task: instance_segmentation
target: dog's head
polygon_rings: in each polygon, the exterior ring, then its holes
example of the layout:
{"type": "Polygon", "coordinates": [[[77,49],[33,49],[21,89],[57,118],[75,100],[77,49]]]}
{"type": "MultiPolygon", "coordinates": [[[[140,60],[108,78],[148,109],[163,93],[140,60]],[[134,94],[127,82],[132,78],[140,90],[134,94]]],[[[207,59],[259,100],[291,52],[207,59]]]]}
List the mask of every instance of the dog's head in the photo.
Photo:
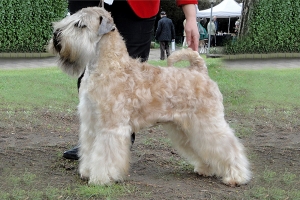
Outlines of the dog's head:
{"type": "Polygon", "coordinates": [[[58,22],[53,22],[53,30],[54,28],[53,36],[48,45],[48,50],[53,53],[59,55],[60,61],[59,66],[68,74],[74,76],[80,76],[83,72],[89,60],[96,56],[96,48],[97,44],[100,40],[103,35],[115,30],[115,26],[112,18],[108,12],[102,8],[96,7],[88,7],[90,8],[85,8],[70,16],[65,17],[65,18],[58,22]]]}

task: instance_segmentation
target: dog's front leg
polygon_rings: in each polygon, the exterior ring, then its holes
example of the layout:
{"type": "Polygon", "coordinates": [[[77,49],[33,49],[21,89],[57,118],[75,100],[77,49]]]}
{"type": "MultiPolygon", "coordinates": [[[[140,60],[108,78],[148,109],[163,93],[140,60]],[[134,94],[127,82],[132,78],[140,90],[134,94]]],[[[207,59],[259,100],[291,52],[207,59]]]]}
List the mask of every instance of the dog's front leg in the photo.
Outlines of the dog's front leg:
{"type": "Polygon", "coordinates": [[[112,182],[123,181],[126,176],[127,176],[129,168],[130,152],[130,140],[131,130],[130,126],[123,125],[113,128],[103,127],[95,133],[95,139],[92,145],[93,145],[90,157],[91,158],[90,165],[90,170],[89,183],[92,184],[101,184],[99,185],[109,184],[112,182]]]}
{"type": "Polygon", "coordinates": [[[91,158],[93,147],[92,145],[95,139],[95,136],[89,133],[93,132],[91,131],[87,125],[87,124],[82,123],[81,126],[80,137],[79,158],[80,156],[79,163],[79,172],[81,176],[81,178],[86,179],[88,179],[90,175],[90,169],[92,164],[91,162],[91,158]]]}

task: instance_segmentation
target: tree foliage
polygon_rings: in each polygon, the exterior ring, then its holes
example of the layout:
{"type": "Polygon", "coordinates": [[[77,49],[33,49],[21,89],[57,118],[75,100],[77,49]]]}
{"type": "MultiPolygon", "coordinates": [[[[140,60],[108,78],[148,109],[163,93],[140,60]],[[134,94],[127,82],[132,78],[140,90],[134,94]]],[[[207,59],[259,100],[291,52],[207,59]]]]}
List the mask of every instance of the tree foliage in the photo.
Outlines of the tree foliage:
{"type": "Polygon", "coordinates": [[[47,42],[51,36],[52,30],[51,22],[56,21],[64,17],[67,13],[67,0],[0,0],[0,21],[1,25],[0,34],[0,52],[44,52],[47,42]]]}
{"type": "Polygon", "coordinates": [[[299,0],[288,0],[284,1],[280,0],[245,0],[242,20],[241,35],[237,41],[226,46],[226,53],[230,54],[243,53],[263,53],[296,52],[300,52],[300,31],[299,27],[300,21],[300,4],[299,0]]]}

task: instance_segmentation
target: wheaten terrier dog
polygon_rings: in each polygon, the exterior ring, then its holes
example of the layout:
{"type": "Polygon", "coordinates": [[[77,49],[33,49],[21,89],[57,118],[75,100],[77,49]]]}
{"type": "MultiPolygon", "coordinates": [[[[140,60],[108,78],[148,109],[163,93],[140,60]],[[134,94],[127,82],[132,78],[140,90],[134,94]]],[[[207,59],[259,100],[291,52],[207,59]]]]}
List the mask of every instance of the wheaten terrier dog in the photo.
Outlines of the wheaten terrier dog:
{"type": "Polygon", "coordinates": [[[216,83],[209,78],[205,63],[198,53],[190,49],[174,52],[168,59],[168,67],[156,67],[146,63],[142,63],[137,59],[133,59],[128,55],[124,41],[117,30],[109,13],[102,8],[94,7],[84,9],[54,24],[54,35],[49,44],[49,49],[59,55],[60,67],[69,75],[78,76],[85,71],[79,93],[80,101],[78,108],[81,123],[80,132],[80,157],[79,172],[82,177],[89,179],[89,183],[98,184],[107,184],[117,181],[123,181],[127,176],[129,169],[131,143],[130,138],[132,132],[137,132],[141,129],[160,123],[168,132],[174,146],[182,156],[186,158],[194,167],[194,171],[201,175],[221,177],[223,182],[228,185],[245,184],[250,180],[251,176],[248,163],[243,146],[225,120],[222,96],[216,83]],[[184,68],[176,68],[171,65],[181,60],[188,60],[191,66],[184,68]]]}

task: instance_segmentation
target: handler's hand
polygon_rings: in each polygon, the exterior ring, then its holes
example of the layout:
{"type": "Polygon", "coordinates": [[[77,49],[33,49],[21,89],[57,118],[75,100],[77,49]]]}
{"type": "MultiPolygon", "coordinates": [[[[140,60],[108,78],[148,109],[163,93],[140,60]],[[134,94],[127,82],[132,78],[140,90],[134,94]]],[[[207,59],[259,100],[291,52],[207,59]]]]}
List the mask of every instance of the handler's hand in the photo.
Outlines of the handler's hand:
{"type": "Polygon", "coordinates": [[[186,21],[185,29],[186,35],[186,40],[189,48],[191,48],[195,51],[198,51],[199,41],[199,34],[197,26],[196,15],[196,8],[194,4],[187,4],[182,6],[183,12],[185,13],[186,21]]]}

